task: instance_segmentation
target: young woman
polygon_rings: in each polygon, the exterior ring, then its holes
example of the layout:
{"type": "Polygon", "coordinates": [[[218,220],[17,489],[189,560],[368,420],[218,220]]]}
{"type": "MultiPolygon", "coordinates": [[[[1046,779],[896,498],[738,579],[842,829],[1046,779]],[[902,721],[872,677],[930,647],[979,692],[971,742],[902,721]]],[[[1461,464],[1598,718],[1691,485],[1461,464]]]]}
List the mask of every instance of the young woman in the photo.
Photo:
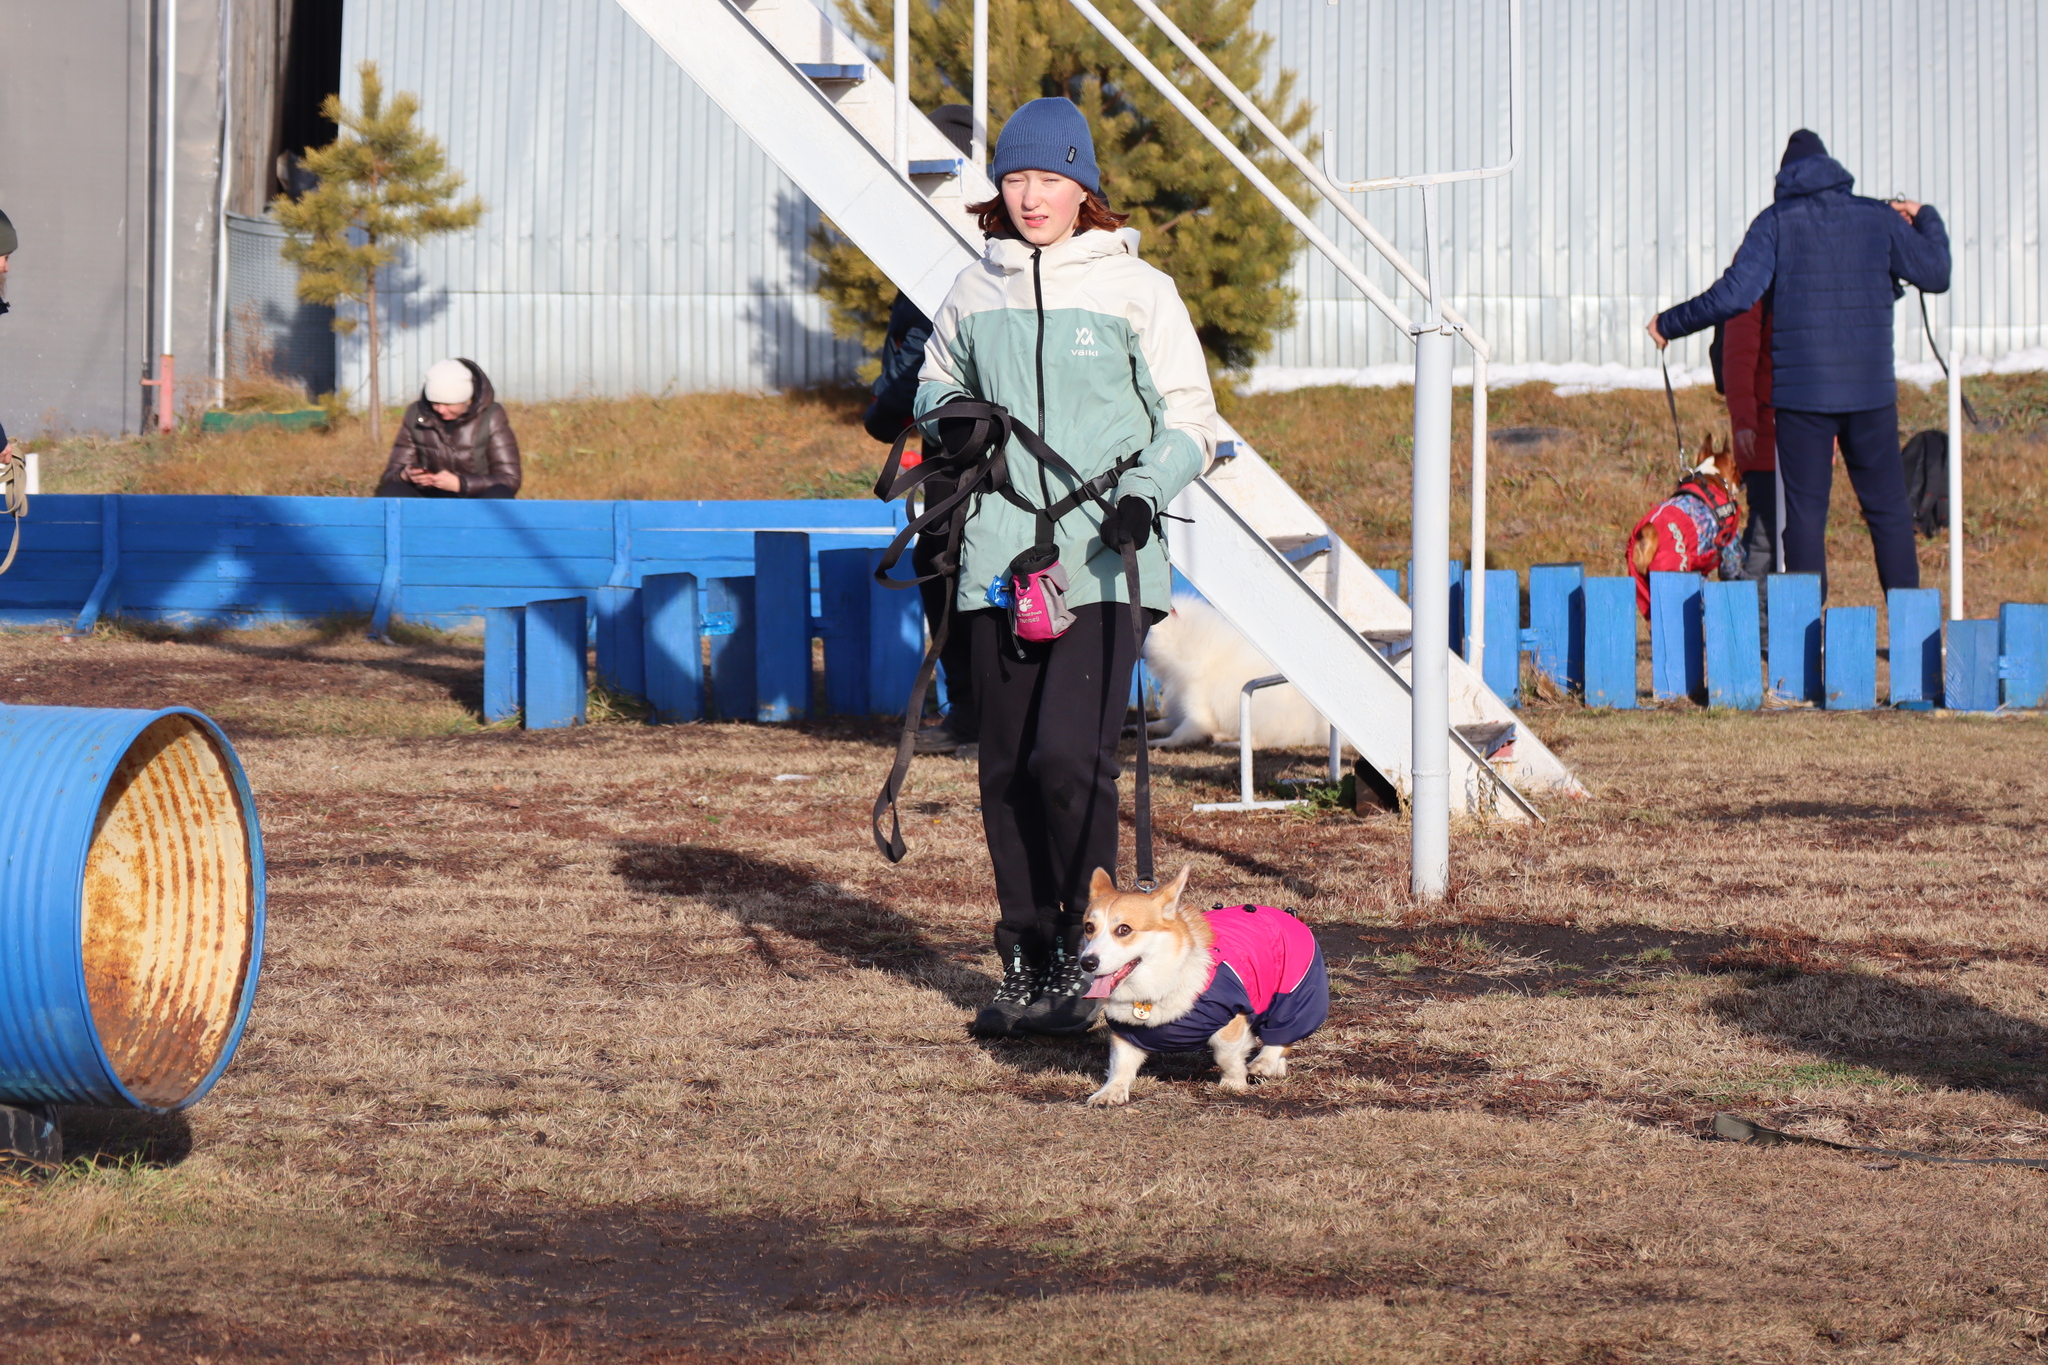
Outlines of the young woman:
{"type": "MultiPolygon", "coordinates": [[[[982,260],[961,273],[935,319],[919,380],[918,417],[962,397],[997,404],[1041,436],[1079,478],[1034,458],[1014,439],[1006,449],[1011,496],[979,495],[966,523],[955,606],[971,642],[971,666],[980,712],[980,779],[984,825],[1001,910],[995,938],[1005,980],[973,1024],[981,1035],[1078,1032],[1088,1027],[1100,1002],[1083,999],[1090,981],[1076,963],[1089,877],[1097,866],[1115,872],[1118,847],[1117,751],[1135,663],[1122,549],[1136,546],[1142,604],[1155,620],[1169,607],[1170,569],[1156,517],[1214,454],[1215,410],[1202,349],[1171,278],[1139,261],[1115,229],[1127,220],[1104,201],[1087,120],[1070,100],[1049,97],[1024,104],[1004,126],[991,170],[1000,196],[974,207],[990,240],[982,260]],[[1012,562],[1041,541],[1037,513],[1111,470],[1115,479],[1098,501],[1085,498],[1051,526],[1073,622],[1050,641],[1018,640],[1000,603],[1012,562]]],[[[939,421],[927,433],[944,444],[951,423],[939,421]]]]}

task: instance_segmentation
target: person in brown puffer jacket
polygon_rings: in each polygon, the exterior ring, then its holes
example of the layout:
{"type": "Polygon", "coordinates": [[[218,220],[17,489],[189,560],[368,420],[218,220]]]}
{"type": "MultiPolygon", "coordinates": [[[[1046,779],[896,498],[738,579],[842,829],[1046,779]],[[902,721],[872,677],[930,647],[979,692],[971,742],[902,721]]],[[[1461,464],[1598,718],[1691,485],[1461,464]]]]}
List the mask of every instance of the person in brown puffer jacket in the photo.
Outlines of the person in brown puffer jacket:
{"type": "Polygon", "coordinates": [[[520,451],[506,412],[496,401],[491,382],[478,365],[466,359],[446,359],[429,368],[421,398],[407,407],[376,495],[382,497],[514,498],[522,483],[520,451]]]}

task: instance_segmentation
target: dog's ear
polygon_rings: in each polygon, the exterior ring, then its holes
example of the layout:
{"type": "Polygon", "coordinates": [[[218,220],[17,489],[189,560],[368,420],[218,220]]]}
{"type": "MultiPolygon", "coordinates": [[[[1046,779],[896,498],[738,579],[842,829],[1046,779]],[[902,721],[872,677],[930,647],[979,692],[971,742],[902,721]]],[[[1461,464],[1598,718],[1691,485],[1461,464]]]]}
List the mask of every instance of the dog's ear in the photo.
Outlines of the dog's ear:
{"type": "Polygon", "coordinates": [[[1090,900],[1116,893],[1115,883],[1108,872],[1098,866],[1093,872],[1089,886],[1090,900]]]}
{"type": "Polygon", "coordinates": [[[1158,893],[1166,902],[1161,914],[1170,916],[1176,913],[1188,882],[1192,871],[1192,864],[1183,867],[1173,880],[1158,893]]]}

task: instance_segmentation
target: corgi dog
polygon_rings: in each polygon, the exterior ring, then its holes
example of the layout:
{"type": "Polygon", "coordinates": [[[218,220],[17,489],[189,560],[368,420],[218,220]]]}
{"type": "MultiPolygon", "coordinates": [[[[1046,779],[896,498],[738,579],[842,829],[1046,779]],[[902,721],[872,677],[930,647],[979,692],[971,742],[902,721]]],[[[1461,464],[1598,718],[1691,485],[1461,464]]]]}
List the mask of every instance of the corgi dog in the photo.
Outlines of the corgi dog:
{"type": "MultiPolygon", "coordinates": [[[[1144,644],[1145,663],[1161,684],[1164,717],[1149,726],[1155,747],[1173,749],[1238,740],[1240,690],[1247,681],[1279,672],[1217,609],[1198,597],[1175,597],[1171,613],[1152,627],[1144,644]]],[[[1328,722],[1289,684],[1257,691],[1252,704],[1254,742],[1260,749],[1322,747],[1328,742],[1328,722]]]]}
{"type": "Polygon", "coordinates": [[[1147,1054],[1209,1048],[1223,1074],[1218,1088],[1229,1093],[1248,1090],[1250,1075],[1274,1081],[1286,1077],[1289,1048],[1327,1020],[1329,995],[1327,971],[1314,935],[1287,910],[1248,904],[1190,913],[1182,904],[1191,869],[1184,867],[1171,883],[1153,892],[1119,891],[1108,873],[1098,867],[1091,880],[1079,966],[1095,978],[1088,997],[1102,1000],[1112,1039],[1107,1082],[1086,1100],[1090,1107],[1127,1104],[1131,1085],[1147,1054]]]}

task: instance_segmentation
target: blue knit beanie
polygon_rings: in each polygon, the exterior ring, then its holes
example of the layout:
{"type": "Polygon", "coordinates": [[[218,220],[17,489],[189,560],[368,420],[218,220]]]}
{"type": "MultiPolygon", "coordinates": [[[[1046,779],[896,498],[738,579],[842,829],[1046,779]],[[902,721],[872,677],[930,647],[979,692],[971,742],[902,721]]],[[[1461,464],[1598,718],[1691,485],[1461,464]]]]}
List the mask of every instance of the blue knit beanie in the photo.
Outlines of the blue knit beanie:
{"type": "Polygon", "coordinates": [[[1827,155],[1827,151],[1820,137],[1810,130],[1800,129],[1790,136],[1781,161],[1781,170],[1795,162],[1810,157],[1827,155]]]}
{"type": "Polygon", "coordinates": [[[1057,96],[1029,101],[1016,110],[1002,128],[990,176],[998,185],[1011,172],[1034,169],[1054,172],[1076,181],[1092,192],[1100,194],[1100,177],[1094,153],[1091,131],[1084,115],[1072,101],[1057,96]]]}

